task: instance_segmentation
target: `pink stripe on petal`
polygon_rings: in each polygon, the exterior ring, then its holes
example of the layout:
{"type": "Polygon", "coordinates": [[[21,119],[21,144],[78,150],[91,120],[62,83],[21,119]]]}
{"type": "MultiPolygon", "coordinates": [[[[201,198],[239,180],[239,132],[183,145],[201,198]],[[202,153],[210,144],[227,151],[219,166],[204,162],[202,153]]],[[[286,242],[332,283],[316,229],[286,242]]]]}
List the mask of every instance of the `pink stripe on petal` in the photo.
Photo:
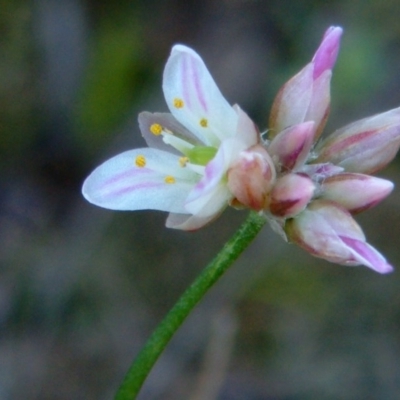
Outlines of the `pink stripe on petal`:
{"type": "Polygon", "coordinates": [[[214,165],[214,163],[210,162],[205,169],[205,174],[201,180],[197,183],[189,196],[187,200],[191,201],[203,195],[208,193],[210,190],[214,189],[219,182],[222,176],[223,171],[219,165],[214,165]]]}
{"type": "Polygon", "coordinates": [[[202,86],[200,82],[199,72],[197,66],[196,62],[192,57],[191,59],[192,75],[194,86],[195,92],[196,90],[197,97],[204,111],[207,112],[207,104],[204,95],[202,86]]]}
{"type": "Polygon", "coordinates": [[[317,50],[313,59],[314,67],[313,77],[315,81],[325,70],[332,69],[334,65],[339,51],[340,39],[342,32],[342,28],[338,27],[330,27],[326,32],[323,38],[322,42],[320,46],[317,50]]]}
{"type": "Polygon", "coordinates": [[[114,175],[110,177],[103,182],[102,186],[111,185],[120,181],[127,178],[131,178],[142,175],[146,175],[152,173],[152,170],[151,170],[147,168],[139,168],[133,167],[130,169],[114,175]]]}
{"type": "Polygon", "coordinates": [[[339,238],[352,250],[360,257],[356,257],[356,261],[358,261],[362,263],[366,266],[382,274],[392,272],[394,268],[389,264],[388,264],[383,256],[372,247],[366,243],[362,241],[344,236],[338,235],[339,238]]]}
{"type": "Polygon", "coordinates": [[[363,152],[372,147],[372,143],[374,143],[374,136],[380,135],[377,129],[369,130],[350,134],[342,133],[338,135],[333,134],[324,141],[323,140],[322,145],[318,146],[316,151],[318,155],[316,160],[314,161],[319,163],[327,161],[337,164],[350,157],[353,157],[363,152]]]}
{"type": "Polygon", "coordinates": [[[224,164],[224,158],[222,154],[221,157],[216,158],[207,164],[206,168],[205,169],[205,176],[206,178],[210,183],[218,181],[223,176],[221,175],[225,172],[223,168],[224,164]]]}
{"type": "Polygon", "coordinates": [[[158,183],[154,182],[144,182],[142,183],[125,187],[121,188],[118,188],[118,190],[111,191],[103,196],[110,196],[110,197],[114,196],[118,196],[122,195],[138,190],[148,189],[163,186],[165,186],[165,184],[158,183]]]}
{"type": "Polygon", "coordinates": [[[204,175],[199,182],[195,185],[193,189],[190,193],[186,201],[188,203],[192,202],[200,197],[205,196],[217,187],[224,173],[226,172],[224,167],[225,161],[225,155],[221,147],[214,159],[209,162],[205,168],[204,175]]]}
{"type": "Polygon", "coordinates": [[[166,221],[166,227],[168,228],[179,229],[187,231],[194,231],[198,229],[203,227],[219,216],[219,214],[209,216],[204,218],[191,215],[183,214],[170,213],[166,221]]]}
{"type": "Polygon", "coordinates": [[[192,108],[190,94],[189,88],[190,84],[190,77],[188,61],[188,56],[184,54],[183,58],[182,65],[181,77],[182,75],[182,90],[183,98],[186,102],[186,106],[190,109],[192,108]]]}

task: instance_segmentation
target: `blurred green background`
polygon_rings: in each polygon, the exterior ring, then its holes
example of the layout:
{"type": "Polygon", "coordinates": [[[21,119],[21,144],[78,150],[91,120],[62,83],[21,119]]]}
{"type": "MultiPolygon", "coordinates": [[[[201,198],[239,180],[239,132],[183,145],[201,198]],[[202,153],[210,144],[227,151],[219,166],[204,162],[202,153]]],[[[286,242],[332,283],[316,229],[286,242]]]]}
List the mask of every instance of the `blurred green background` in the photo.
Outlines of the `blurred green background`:
{"type": "MultiPolygon", "coordinates": [[[[166,111],[161,88],[162,70],[172,45],[178,42],[192,46],[200,53],[229,102],[240,104],[263,130],[266,126],[269,108],[279,87],[310,60],[327,26],[340,24],[345,30],[332,84],[332,110],[327,133],[347,123],[400,105],[400,2],[393,0],[375,1],[203,0],[128,0],[118,1],[70,0],[0,1],[0,263],[0,399],[68,400],[73,399],[110,399],[146,338],[187,286],[246,217],[246,213],[229,210],[215,223],[193,234],[165,229],[166,214],[151,211],[128,213],[107,211],[86,203],[79,192],[83,180],[97,164],[120,151],[144,145],[137,126],[138,111],[166,111]]],[[[395,274],[381,276],[365,268],[347,268],[319,260],[285,243],[266,226],[254,243],[205,298],[176,335],[145,384],[140,399],[235,400],[301,400],[400,399],[400,166],[398,160],[380,174],[399,186],[386,201],[358,218],[371,242],[397,267],[395,274]]]]}

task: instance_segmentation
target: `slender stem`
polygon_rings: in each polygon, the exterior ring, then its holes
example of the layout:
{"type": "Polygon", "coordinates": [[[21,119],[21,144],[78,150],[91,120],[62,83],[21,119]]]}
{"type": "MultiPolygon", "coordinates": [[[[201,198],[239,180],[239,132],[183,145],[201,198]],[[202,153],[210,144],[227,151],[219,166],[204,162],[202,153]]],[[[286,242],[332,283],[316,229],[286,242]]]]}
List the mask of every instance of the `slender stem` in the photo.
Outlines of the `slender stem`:
{"type": "Polygon", "coordinates": [[[136,358],[128,371],[122,384],[116,393],[115,400],[131,400],[135,399],[140,390],[142,385],[153,366],[174,334],[198,302],[212,286],[232,264],[250,243],[261,229],[265,222],[265,218],[252,211],[249,216],[232,238],[227,242],[219,253],[215,258],[202,272],[183,294],[152,334],[136,358]]]}

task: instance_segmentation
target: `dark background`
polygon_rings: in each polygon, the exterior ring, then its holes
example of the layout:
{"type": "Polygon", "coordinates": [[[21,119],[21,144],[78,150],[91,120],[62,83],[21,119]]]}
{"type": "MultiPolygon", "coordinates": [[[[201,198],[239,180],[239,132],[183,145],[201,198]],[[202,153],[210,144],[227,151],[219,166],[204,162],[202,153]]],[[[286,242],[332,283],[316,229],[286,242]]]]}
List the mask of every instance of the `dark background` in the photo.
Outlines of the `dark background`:
{"type": "MultiPolygon", "coordinates": [[[[137,126],[138,111],[166,111],[161,88],[162,71],[172,45],[178,42],[192,46],[201,54],[229,103],[238,103],[265,130],[272,99],[281,85],[310,60],[325,30],[332,24],[344,27],[342,46],[332,84],[332,111],[326,132],[363,117],[400,105],[400,2],[395,0],[373,1],[203,0],[129,1],[49,0],[21,1],[0,0],[0,399],[110,399],[146,338],[187,286],[246,217],[246,213],[229,210],[216,222],[194,234],[165,229],[166,214],[152,211],[125,213],[101,209],[86,203],[79,192],[83,180],[96,165],[117,152],[144,145],[137,126]]],[[[384,253],[397,271],[383,277],[365,268],[347,268],[316,259],[283,241],[267,227],[189,317],[167,349],[144,386],[140,399],[234,400],[377,399],[400,399],[400,187],[376,208],[358,217],[371,243],[384,253]]],[[[400,184],[398,161],[379,174],[400,184]]]]}

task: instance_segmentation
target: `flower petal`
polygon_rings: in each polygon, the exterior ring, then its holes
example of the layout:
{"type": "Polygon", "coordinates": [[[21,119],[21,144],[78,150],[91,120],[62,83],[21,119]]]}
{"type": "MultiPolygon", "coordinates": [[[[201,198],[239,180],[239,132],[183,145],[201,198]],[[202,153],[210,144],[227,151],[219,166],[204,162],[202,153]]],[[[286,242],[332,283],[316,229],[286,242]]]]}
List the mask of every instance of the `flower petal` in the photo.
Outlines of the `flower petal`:
{"type": "MultiPolygon", "coordinates": [[[[197,209],[195,213],[192,214],[198,218],[203,218],[215,217],[219,215],[226,207],[228,205],[228,201],[232,198],[232,195],[225,184],[221,182],[213,191],[203,198],[197,202],[196,207],[197,209]]],[[[193,209],[194,203],[191,204],[193,209]]],[[[188,209],[187,203],[185,208],[188,209]]]]}
{"type": "Polygon", "coordinates": [[[184,202],[197,179],[198,175],[186,168],[180,168],[178,158],[172,154],[158,150],[145,148],[128,151],[120,154],[110,159],[95,169],[85,181],[82,190],[84,196],[89,202],[105,208],[117,210],[130,210],[153,209],[181,213],[187,213],[184,207],[184,202]]]}
{"type": "Polygon", "coordinates": [[[249,117],[236,103],[233,107],[238,116],[237,128],[236,129],[235,139],[241,141],[245,148],[249,148],[255,145],[259,142],[259,131],[257,127],[253,121],[249,117]]]}
{"type": "Polygon", "coordinates": [[[163,79],[163,90],[168,107],[175,118],[207,145],[218,145],[222,139],[235,135],[238,117],[236,113],[223,96],[214,81],[200,56],[190,48],[182,45],[175,45],[165,67],[163,79]]]}
{"type": "Polygon", "coordinates": [[[208,203],[208,196],[215,190],[216,190],[231,164],[235,161],[242,150],[244,150],[244,144],[241,142],[234,139],[228,139],[223,142],[214,158],[206,165],[203,178],[197,183],[189,195],[186,202],[186,208],[190,213],[195,214],[203,207],[203,203],[208,203]]]}
{"type": "Polygon", "coordinates": [[[379,273],[385,274],[393,271],[393,267],[387,263],[386,259],[374,248],[367,243],[359,240],[350,238],[343,236],[339,236],[343,242],[352,252],[354,258],[358,263],[366,266],[374,270],[379,273]]]}
{"type": "Polygon", "coordinates": [[[184,214],[180,214],[170,213],[166,221],[166,228],[179,229],[186,231],[193,231],[203,227],[211,222],[220,215],[218,214],[209,216],[205,218],[201,218],[196,216],[184,214]]]}
{"type": "Polygon", "coordinates": [[[313,86],[313,90],[308,110],[304,120],[309,121],[315,121],[315,130],[314,143],[318,139],[322,132],[329,115],[330,105],[330,84],[332,73],[329,69],[323,73],[318,79],[314,81],[313,86]]]}
{"type": "Polygon", "coordinates": [[[324,180],[321,186],[321,190],[320,197],[326,199],[334,201],[352,213],[358,213],[374,206],[390,194],[394,186],[393,183],[387,180],[362,174],[352,173],[343,173],[331,177],[324,180]]]}
{"type": "Polygon", "coordinates": [[[139,126],[143,137],[149,147],[171,152],[175,154],[180,154],[175,148],[163,141],[162,130],[158,133],[157,129],[153,134],[154,127],[171,132],[173,135],[178,137],[193,145],[200,145],[202,144],[197,137],[190,132],[174,118],[172,114],[168,113],[159,113],[141,112],[138,117],[139,126]]]}
{"type": "Polygon", "coordinates": [[[221,214],[228,204],[229,199],[232,197],[230,193],[227,189],[226,185],[219,184],[213,191],[201,199],[201,203],[197,203],[201,206],[197,209],[195,214],[187,217],[177,214],[170,214],[166,222],[166,226],[172,228],[186,230],[195,230],[209,223],[215,219],[221,214]]]}

